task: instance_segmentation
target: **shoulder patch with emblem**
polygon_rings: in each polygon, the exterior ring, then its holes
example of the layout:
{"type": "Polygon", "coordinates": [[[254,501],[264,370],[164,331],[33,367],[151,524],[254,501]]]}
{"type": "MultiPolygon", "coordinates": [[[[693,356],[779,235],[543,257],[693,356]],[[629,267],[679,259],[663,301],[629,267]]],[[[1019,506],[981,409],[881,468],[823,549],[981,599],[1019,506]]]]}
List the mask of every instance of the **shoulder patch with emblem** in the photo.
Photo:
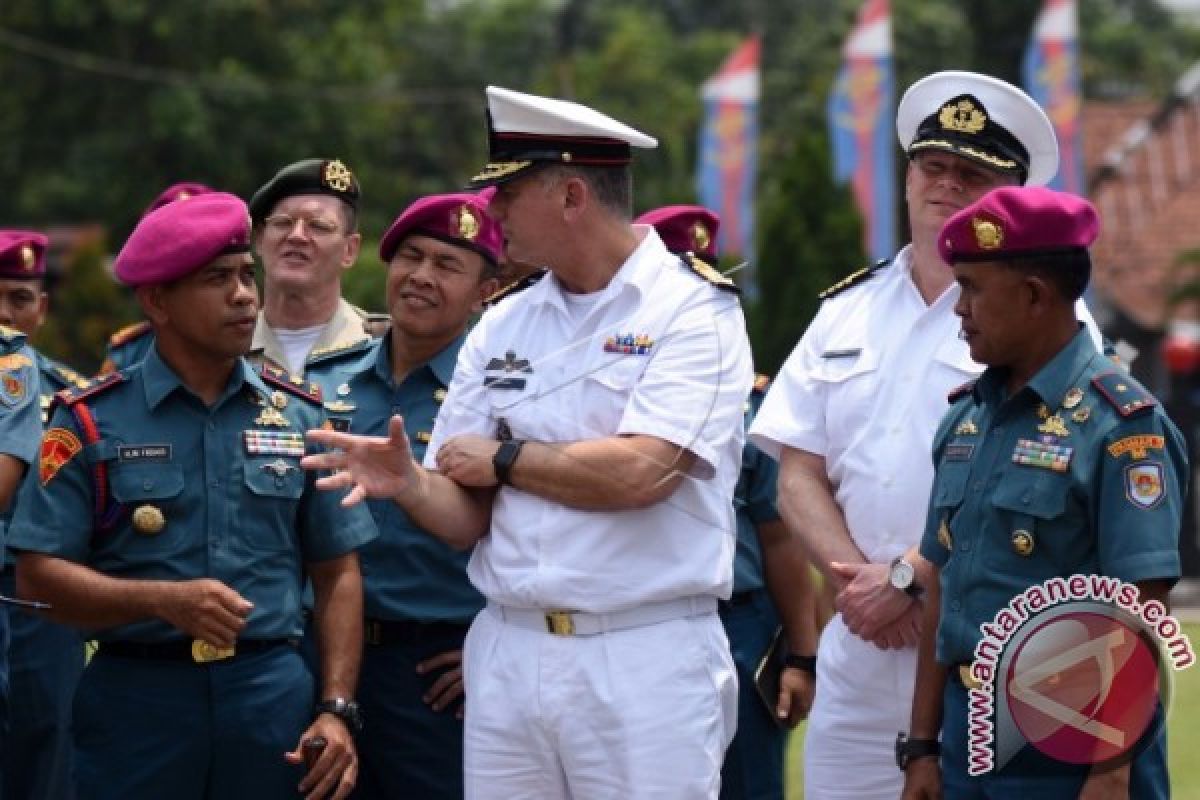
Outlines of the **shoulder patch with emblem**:
{"type": "Polygon", "coordinates": [[[305,362],[310,365],[338,359],[345,356],[361,353],[371,347],[372,337],[364,336],[359,338],[338,343],[312,351],[305,362]]]}
{"type": "Polygon", "coordinates": [[[263,363],[259,371],[262,378],[269,385],[287,392],[319,406],[323,401],[322,393],[319,385],[294,375],[283,369],[268,363],[263,363]]]}
{"type": "Polygon", "coordinates": [[[866,267],[855,272],[817,294],[820,300],[827,300],[870,279],[879,270],[891,264],[891,259],[883,259],[870,266],[866,267]]]}
{"type": "Polygon", "coordinates": [[[1092,378],[1092,384],[1118,412],[1123,417],[1128,418],[1147,412],[1157,406],[1157,400],[1126,372],[1106,372],[1092,378]]]}
{"type": "Polygon", "coordinates": [[[771,382],[770,376],[763,374],[756,374],[752,389],[751,390],[760,394],[765,394],[771,382]]]}
{"type": "Polygon", "coordinates": [[[727,277],[703,260],[690,253],[686,253],[680,258],[688,269],[718,289],[740,295],[741,290],[734,281],[727,277]]]}
{"type": "Polygon", "coordinates": [[[484,309],[490,308],[502,300],[518,293],[534,285],[546,275],[547,271],[543,269],[532,273],[499,289],[485,300],[484,309]]]}
{"type": "Polygon", "coordinates": [[[119,329],[110,336],[109,341],[109,346],[114,348],[123,346],[152,332],[152,327],[148,321],[143,321],[129,325],[119,329]]]}
{"type": "Polygon", "coordinates": [[[947,396],[947,402],[951,404],[955,403],[972,392],[976,384],[976,380],[972,380],[964,383],[950,391],[947,396]]]}

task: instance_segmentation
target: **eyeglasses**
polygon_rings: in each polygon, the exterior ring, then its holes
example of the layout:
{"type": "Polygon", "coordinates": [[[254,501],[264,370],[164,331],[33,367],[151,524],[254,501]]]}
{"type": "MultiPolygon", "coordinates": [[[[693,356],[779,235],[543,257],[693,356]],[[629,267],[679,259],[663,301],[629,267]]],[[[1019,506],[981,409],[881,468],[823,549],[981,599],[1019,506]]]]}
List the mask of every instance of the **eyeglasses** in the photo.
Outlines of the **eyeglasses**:
{"type": "Polygon", "coordinates": [[[293,231],[297,222],[302,223],[306,231],[315,237],[329,237],[338,233],[339,227],[337,223],[321,217],[293,217],[287,214],[275,214],[264,218],[264,226],[267,231],[278,236],[286,236],[293,231]]]}

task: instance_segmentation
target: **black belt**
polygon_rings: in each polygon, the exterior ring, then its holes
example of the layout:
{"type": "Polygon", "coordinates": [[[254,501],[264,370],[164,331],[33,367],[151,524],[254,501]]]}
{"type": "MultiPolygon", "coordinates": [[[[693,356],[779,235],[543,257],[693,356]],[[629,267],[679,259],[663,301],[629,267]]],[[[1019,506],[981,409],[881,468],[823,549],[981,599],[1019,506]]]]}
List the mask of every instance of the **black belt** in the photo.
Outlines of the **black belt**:
{"type": "Polygon", "coordinates": [[[732,593],[730,600],[718,600],[718,610],[722,611],[741,606],[753,603],[756,597],[761,592],[761,588],[732,593]]]}
{"type": "Polygon", "coordinates": [[[155,660],[194,663],[208,663],[225,660],[250,653],[258,653],[284,646],[297,647],[299,643],[295,638],[277,638],[273,639],[250,639],[237,641],[232,651],[219,649],[199,640],[175,640],[159,642],[115,641],[98,642],[96,656],[111,656],[144,660],[155,660]]]}
{"type": "Polygon", "coordinates": [[[417,644],[433,639],[441,639],[451,636],[465,637],[470,624],[444,621],[386,620],[368,618],[364,620],[363,633],[364,644],[374,645],[417,644]]]}

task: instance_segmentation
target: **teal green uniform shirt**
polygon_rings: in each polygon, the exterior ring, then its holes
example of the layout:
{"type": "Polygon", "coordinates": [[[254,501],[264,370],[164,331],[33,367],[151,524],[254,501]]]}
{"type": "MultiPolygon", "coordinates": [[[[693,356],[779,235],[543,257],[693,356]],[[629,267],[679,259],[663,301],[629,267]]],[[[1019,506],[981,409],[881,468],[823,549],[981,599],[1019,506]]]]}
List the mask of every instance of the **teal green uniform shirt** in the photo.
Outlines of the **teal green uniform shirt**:
{"type": "MultiPolygon", "coordinates": [[[[366,615],[375,619],[468,622],[483,606],[484,600],[465,575],[469,553],[458,552],[415,525],[408,515],[391,500],[367,501],[381,535],[360,551],[364,582],[364,607],[366,615]]],[[[358,361],[311,364],[305,376],[321,385],[332,425],[358,434],[386,436],[389,417],[395,414],[403,416],[413,454],[419,464],[424,458],[435,419],[449,383],[464,336],[459,337],[425,364],[415,368],[398,385],[393,378],[390,354],[391,332],[382,339],[373,340],[358,361]]]]}
{"type": "MultiPolygon", "coordinates": [[[[40,393],[40,380],[37,365],[39,356],[26,342],[26,337],[17,330],[0,326],[0,453],[11,456],[28,465],[32,465],[37,457],[42,427],[39,399],[40,393]]],[[[0,512],[0,568],[4,563],[4,549],[5,535],[12,513],[11,508],[0,512]]]]}
{"type": "MultiPolygon", "coordinates": [[[[293,637],[302,634],[301,595],[303,564],[337,558],[376,537],[375,527],[365,507],[341,508],[339,493],[317,491],[313,474],[300,469],[304,431],[323,425],[327,418],[316,402],[268,384],[247,362],[239,359],[222,396],[207,408],[151,348],[142,363],[120,373],[120,379],[77,402],[90,408],[98,436],[91,444],[67,405],[56,404],[46,433],[40,480],[25,481],[8,541],[13,550],[44,553],[70,560],[117,578],[179,581],[207,577],[222,581],[255,605],[241,637],[249,639],[293,637]],[[97,464],[107,472],[101,489],[111,501],[108,513],[96,514],[97,464]],[[138,514],[164,523],[158,532],[134,524],[138,514]],[[98,517],[112,525],[97,526],[98,517]]],[[[179,638],[180,632],[162,620],[153,619],[99,632],[98,639],[155,641],[179,638]]]]}
{"type": "Polygon", "coordinates": [[[1005,397],[1005,370],[988,368],[972,388],[963,392],[943,420],[934,441],[935,478],[920,553],[940,568],[941,612],[937,644],[937,660],[945,665],[971,661],[982,623],[992,620],[1003,605],[1026,589],[1049,578],[1080,573],[1112,576],[1128,582],[1179,577],[1178,539],[1188,469],[1184,438],[1148,392],[1096,350],[1085,330],[1080,332],[1016,394],[1005,397]]]}
{"type": "MultiPolygon", "coordinates": [[[[758,524],[780,519],[775,503],[778,464],[747,439],[743,449],[742,466],[734,496],[737,526],[737,541],[734,564],[734,593],[760,589],[765,586],[762,555],[757,529],[758,524]]],[[[755,387],[746,403],[745,426],[748,430],[766,392],[755,387]]]]}

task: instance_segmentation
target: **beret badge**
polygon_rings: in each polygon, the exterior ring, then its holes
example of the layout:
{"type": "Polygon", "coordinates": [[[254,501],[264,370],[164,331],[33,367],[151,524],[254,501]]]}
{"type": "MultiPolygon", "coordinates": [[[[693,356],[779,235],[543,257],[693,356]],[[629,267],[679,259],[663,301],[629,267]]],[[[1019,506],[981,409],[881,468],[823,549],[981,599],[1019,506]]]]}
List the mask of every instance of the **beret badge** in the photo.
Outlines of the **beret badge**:
{"type": "Polygon", "coordinates": [[[474,212],[468,205],[465,204],[460,206],[454,213],[454,227],[459,237],[468,241],[474,241],[479,234],[481,229],[480,223],[474,212]]]}
{"type": "Polygon", "coordinates": [[[973,217],[971,221],[977,245],[983,250],[996,250],[1003,244],[1003,229],[998,223],[977,217],[973,217]]]}
{"type": "Polygon", "coordinates": [[[691,231],[691,236],[694,246],[694,252],[705,252],[709,247],[712,240],[711,234],[707,227],[702,222],[698,221],[693,224],[691,231]]]}
{"type": "Polygon", "coordinates": [[[939,122],[943,129],[969,134],[976,134],[984,129],[987,119],[986,115],[968,99],[964,99],[943,106],[939,114],[939,122]]]}
{"type": "Polygon", "coordinates": [[[32,247],[28,245],[23,245],[20,250],[20,255],[22,262],[22,266],[25,271],[33,271],[37,262],[36,256],[32,247]]]}
{"type": "Polygon", "coordinates": [[[326,163],[322,170],[321,179],[327,188],[340,192],[348,191],[351,187],[353,182],[353,173],[339,160],[335,159],[326,163]]]}

